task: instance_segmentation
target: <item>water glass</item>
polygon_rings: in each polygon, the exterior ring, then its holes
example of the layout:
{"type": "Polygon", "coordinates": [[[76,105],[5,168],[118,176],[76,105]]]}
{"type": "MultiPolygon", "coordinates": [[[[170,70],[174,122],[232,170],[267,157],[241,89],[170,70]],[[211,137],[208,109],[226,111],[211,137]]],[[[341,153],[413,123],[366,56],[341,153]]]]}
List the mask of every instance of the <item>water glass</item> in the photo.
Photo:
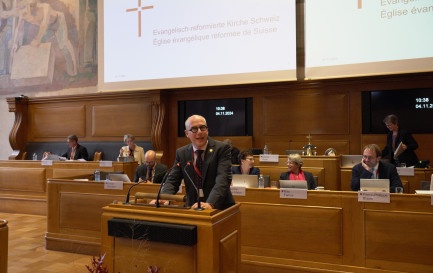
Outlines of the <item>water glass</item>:
{"type": "Polygon", "coordinates": [[[403,194],[403,187],[395,187],[395,193],[399,194],[403,194]]]}

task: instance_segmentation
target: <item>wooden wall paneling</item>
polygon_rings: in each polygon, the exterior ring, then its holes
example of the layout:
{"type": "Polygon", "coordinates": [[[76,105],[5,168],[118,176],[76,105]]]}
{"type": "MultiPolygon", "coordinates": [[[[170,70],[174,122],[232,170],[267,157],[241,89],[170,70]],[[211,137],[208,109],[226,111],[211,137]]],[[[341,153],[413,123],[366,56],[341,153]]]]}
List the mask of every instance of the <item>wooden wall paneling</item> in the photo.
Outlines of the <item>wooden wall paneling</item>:
{"type": "Polygon", "coordinates": [[[301,93],[283,96],[267,96],[263,98],[264,102],[264,107],[263,111],[266,115],[264,121],[264,134],[265,136],[276,135],[305,134],[340,134],[345,135],[349,134],[348,97],[346,94],[301,93]]]}
{"type": "MultiPolygon", "coordinates": [[[[349,142],[349,150],[343,154],[360,154],[361,147],[362,145],[361,141],[362,131],[362,109],[361,96],[361,92],[353,90],[349,91],[349,116],[350,120],[349,127],[349,134],[348,138],[349,142]]],[[[342,155],[343,153],[338,152],[342,155]]]]}
{"type": "Polygon", "coordinates": [[[65,139],[69,134],[74,134],[81,138],[86,137],[86,132],[85,105],[76,103],[72,104],[39,106],[33,105],[30,106],[30,114],[32,118],[30,119],[29,138],[33,141],[43,138],[48,139],[55,137],[61,137],[65,139]]]}
{"type": "Polygon", "coordinates": [[[152,101],[141,100],[133,103],[129,102],[121,102],[121,103],[114,101],[109,104],[95,104],[91,106],[92,111],[91,118],[92,116],[91,129],[91,137],[107,137],[122,136],[127,133],[132,134],[137,137],[142,137],[145,139],[150,140],[152,125],[152,101]]]}

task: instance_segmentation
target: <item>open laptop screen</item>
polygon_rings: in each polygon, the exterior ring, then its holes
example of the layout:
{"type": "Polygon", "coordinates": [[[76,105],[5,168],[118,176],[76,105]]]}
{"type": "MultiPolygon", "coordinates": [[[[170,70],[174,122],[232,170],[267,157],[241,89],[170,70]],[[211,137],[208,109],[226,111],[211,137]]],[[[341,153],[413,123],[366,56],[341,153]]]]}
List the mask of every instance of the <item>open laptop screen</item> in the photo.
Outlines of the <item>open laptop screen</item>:
{"type": "Polygon", "coordinates": [[[360,179],[360,187],[361,191],[368,191],[385,192],[389,192],[390,183],[389,179],[360,179]]]}
{"type": "Polygon", "coordinates": [[[279,181],[280,185],[280,188],[295,188],[304,189],[308,189],[307,182],[308,181],[302,180],[281,180],[279,181]]]}

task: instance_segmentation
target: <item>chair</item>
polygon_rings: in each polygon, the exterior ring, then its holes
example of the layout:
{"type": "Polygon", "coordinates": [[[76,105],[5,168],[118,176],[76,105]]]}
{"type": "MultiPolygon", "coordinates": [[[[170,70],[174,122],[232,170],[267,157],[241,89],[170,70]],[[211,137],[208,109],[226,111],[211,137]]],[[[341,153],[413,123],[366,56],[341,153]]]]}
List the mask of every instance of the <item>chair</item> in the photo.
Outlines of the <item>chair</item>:
{"type": "Polygon", "coordinates": [[[95,152],[94,154],[93,161],[100,161],[102,157],[102,152],[95,152]]]}
{"type": "Polygon", "coordinates": [[[42,159],[46,158],[49,153],[50,152],[44,152],[43,155],[42,159]]]}
{"type": "Polygon", "coordinates": [[[25,160],[26,158],[27,152],[23,152],[21,159],[21,160],[25,160]]]}
{"type": "Polygon", "coordinates": [[[420,190],[428,190],[426,191],[430,190],[430,187],[431,181],[420,181],[420,190]]]}

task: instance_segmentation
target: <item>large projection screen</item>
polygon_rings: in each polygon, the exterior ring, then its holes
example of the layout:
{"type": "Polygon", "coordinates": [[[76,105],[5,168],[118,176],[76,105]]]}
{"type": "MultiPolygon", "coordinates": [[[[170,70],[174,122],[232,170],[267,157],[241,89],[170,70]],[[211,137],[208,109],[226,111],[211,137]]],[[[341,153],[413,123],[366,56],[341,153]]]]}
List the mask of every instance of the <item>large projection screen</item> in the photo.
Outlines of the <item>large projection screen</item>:
{"type": "Polygon", "coordinates": [[[296,80],[296,0],[131,0],[100,0],[98,4],[98,42],[98,57],[100,61],[98,73],[98,86],[101,91],[146,89],[155,89],[281,81],[296,80]]]}
{"type": "Polygon", "coordinates": [[[308,79],[402,73],[433,71],[433,0],[325,0],[305,0],[305,43],[306,65],[305,77],[308,79]]]}

